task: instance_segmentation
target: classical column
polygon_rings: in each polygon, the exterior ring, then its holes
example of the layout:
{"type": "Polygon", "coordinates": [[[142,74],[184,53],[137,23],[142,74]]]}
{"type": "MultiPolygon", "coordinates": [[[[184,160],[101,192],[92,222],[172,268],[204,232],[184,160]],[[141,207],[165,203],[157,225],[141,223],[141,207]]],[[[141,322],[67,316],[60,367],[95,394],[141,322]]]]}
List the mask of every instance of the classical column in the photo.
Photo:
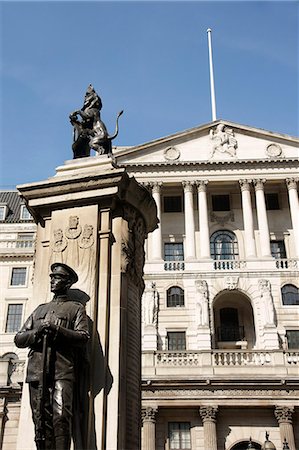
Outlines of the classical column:
{"type": "Polygon", "coordinates": [[[185,239],[186,237],[185,246],[185,259],[190,260],[195,259],[195,227],[194,218],[193,195],[193,182],[187,181],[183,181],[182,183],[184,191],[184,195],[185,213],[184,211],[185,219],[185,239]]]}
{"type": "Polygon", "coordinates": [[[198,199],[199,220],[200,240],[200,255],[202,259],[206,258],[210,258],[210,241],[209,230],[208,213],[207,202],[206,187],[209,181],[205,180],[205,181],[197,181],[198,199]]]}
{"type": "Polygon", "coordinates": [[[216,416],[218,409],[217,407],[203,406],[199,408],[199,412],[201,419],[203,423],[204,433],[204,448],[211,450],[217,450],[217,444],[216,421],[216,416]]]}
{"type": "Polygon", "coordinates": [[[280,430],[281,442],[283,442],[285,438],[288,443],[290,450],[296,450],[293,427],[292,416],[294,411],[294,407],[280,406],[276,406],[274,413],[279,425],[280,430]]]}
{"type": "Polygon", "coordinates": [[[142,408],[142,421],[143,425],[142,444],[142,450],[156,450],[155,439],[156,416],[158,409],[156,406],[155,408],[151,407],[144,407],[146,408],[142,408]]]}
{"type": "Polygon", "coordinates": [[[270,238],[267,215],[264,191],[264,184],[266,180],[258,179],[254,181],[255,190],[256,196],[256,204],[258,224],[259,230],[260,240],[261,256],[271,257],[270,238]]]}
{"type": "Polygon", "coordinates": [[[157,206],[157,215],[160,222],[157,229],[153,232],[151,236],[152,248],[152,259],[155,260],[161,260],[163,259],[162,254],[162,240],[161,217],[161,192],[162,182],[154,182],[152,185],[152,194],[157,206]]]}
{"type": "Polygon", "coordinates": [[[299,257],[299,205],[297,189],[297,180],[294,178],[288,178],[290,179],[286,179],[287,189],[288,187],[289,200],[291,217],[293,230],[295,248],[296,250],[296,256],[299,257]]]}
{"type": "Polygon", "coordinates": [[[256,251],[254,234],[253,219],[252,206],[251,201],[250,186],[251,180],[239,180],[240,185],[241,189],[242,203],[243,221],[244,225],[245,243],[246,257],[248,258],[252,257],[256,257],[256,251]]]}

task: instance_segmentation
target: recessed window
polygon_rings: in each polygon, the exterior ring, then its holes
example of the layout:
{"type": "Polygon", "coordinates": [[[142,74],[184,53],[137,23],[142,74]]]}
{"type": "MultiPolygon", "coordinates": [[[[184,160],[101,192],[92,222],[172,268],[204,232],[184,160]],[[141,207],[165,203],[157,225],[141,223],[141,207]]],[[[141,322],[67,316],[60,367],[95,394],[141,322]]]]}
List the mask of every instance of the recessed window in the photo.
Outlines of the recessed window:
{"type": "Polygon", "coordinates": [[[7,206],[5,205],[0,205],[0,221],[4,221],[6,217],[7,206]]]}
{"type": "Polygon", "coordinates": [[[34,235],[33,233],[18,233],[16,245],[17,248],[31,248],[33,247],[34,235]]]}
{"type": "Polygon", "coordinates": [[[8,333],[13,333],[17,332],[20,328],[21,327],[22,315],[23,305],[21,304],[9,304],[8,307],[7,317],[6,324],[5,332],[8,333]]]}
{"type": "Polygon", "coordinates": [[[183,243],[165,243],[164,246],[164,260],[167,261],[183,261],[184,259],[183,243]]]}
{"type": "Polygon", "coordinates": [[[299,348],[299,330],[287,330],[286,333],[287,341],[288,345],[288,349],[294,349],[298,350],[299,348]]]}
{"type": "Polygon", "coordinates": [[[277,193],[266,193],[265,195],[266,209],[269,210],[278,210],[280,209],[279,204],[279,197],[277,193]]]}
{"type": "Polygon", "coordinates": [[[236,308],[231,308],[227,307],[229,308],[224,308],[220,309],[220,326],[217,331],[218,336],[218,340],[222,342],[234,342],[243,339],[244,335],[244,328],[239,326],[238,311],[236,308]]]}
{"type": "Polygon", "coordinates": [[[26,284],[27,267],[19,267],[17,268],[12,268],[11,282],[10,285],[13,286],[25,286],[26,284]]]}
{"type": "Polygon", "coordinates": [[[295,305],[299,306],[299,289],[295,286],[291,284],[285,284],[281,289],[282,301],[283,305],[295,305]]]}
{"type": "Polygon", "coordinates": [[[276,240],[270,242],[271,252],[272,256],[276,259],[286,259],[286,253],[285,244],[283,240],[276,240]]]}
{"type": "Polygon", "coordinates": [[[164,196],[163,200],[164,204],[164,211],[165,213],[176,212],[182,212],[182,197],[180,196],[164,196]]]}
{"type": "Polygon", "coordinates": [[[234,260],[238,255],[238,244],[237,239],[234,233],[230,231],[226,230],[220,230],[222,231],[217,231],[211,235],[210,242],[211,257],[215,260],[234,260]]]}
{"type": "Polygon", "coordinates": [[[22,220],[32,220],[32,217],[30,213],[26,207],[25,205],[21,205],[21,209],[20,218],[22,220]]]}
{"type": "Polygon", "coordinates": [[[169,446],[171,450],[191,450],[191,435],[190,431],[191,427],[190,422],[169,422],[168,426],[169,430],[169,446]]]}
{"type": "Polygon", "coordinates": [[[212,207],[213,211],[230,211],[230,199],[229,195],[212,195],[212,207]]]}
{"type": "Polygon", "coordinates": [[[184,290],[177,286],[173,286],[167,290],[167,307],[183,307],[184,305],[184,290]]]}
{"type": "Polygon", "coordinates": [[[186,350],[186,336],[185,332],[167,332],[167,346],[168,350],[175,351],[182,351],[186,350]]]}

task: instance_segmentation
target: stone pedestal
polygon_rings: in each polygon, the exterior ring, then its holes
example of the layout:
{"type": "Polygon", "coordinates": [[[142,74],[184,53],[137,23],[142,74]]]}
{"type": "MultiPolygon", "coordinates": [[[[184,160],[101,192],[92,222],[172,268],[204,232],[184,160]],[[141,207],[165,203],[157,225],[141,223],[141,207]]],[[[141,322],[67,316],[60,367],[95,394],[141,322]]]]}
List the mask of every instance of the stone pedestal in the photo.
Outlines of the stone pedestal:
{"type": "Polygon", "coordinates": [[[265,325],[263,330],[264,348],[268,350],[272,350],[279,349],[279,342],[278,338],[277,327],[273,325],[265,325]]]}
{"type": "Polygon", "coordinates": [[[210,328],[207,326],[201,326],[197,328],[197,348],[201,350],[210,350],[211,348],[211,335],[210,328]]]}
{"type": "MultiPolygon", "coordinates": [[[[157,212],[155,202],[147,190],[127,175],[126,170],[113,167],[106,155],[69,161],[57,169],[57,175],[45,181],[19,186],[19,190],[38,225],[32,308],[51,299],[49,287],[49,267],[54,261],[67,263],[78,273],[79,282],[72,286],[72,295],[81,299],[91,296],[86,308],[92,322],[90,398],[89,411],[85,414],[87,430],[85,444],[86,448],[108,449],[119,450],[124,448],[134,450],[140,448],[141,362],[141,297],[143,290],[144,241],[148,233],[157,227],[157,212]]],[[[28,398],[23,398],[17,449],[24,450],[24,441],[28,449],[35,448],[33,440],[28,441],[28,398]]]]}
{"type": "Polygon", "coordinates": [[[157,329],[156,325],[152,324],[154,325],[144,325],[143,327],[142,336],[143,334],[142,343],[143,344],[142,349],[144,351],[156,351],[157,349],[157,329]]]}

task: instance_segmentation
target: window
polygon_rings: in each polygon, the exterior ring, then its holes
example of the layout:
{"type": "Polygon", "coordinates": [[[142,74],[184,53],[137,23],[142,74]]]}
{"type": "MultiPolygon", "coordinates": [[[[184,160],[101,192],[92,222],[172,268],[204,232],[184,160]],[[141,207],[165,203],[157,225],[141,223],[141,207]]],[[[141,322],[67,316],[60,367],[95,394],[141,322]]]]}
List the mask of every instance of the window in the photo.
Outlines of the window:
{"type": "Polygon", "coordinates": [[[21,210],[20,219],[23,220],[32,220],[32,217],[25,205],[21,205],[21,210]]]}
{"type": "Polygon", "coordinates": [[[281,290],[282,300],[283,305],[295,305],[299,306],[299,289],[295,286],[291,284],[287,284],[283,286],[281,290]]]}
{"type": "Polygon", "coordinates": [[[238,245],[236,237],[234,233],[226,230],[218,231],[212,234],[210,239],[210,243],[211,255],[214,260],[231,260],[236,259],[236,256],[238,256],[238,245]]]}
{"type": "Polygon", "coordinates": [[[164,246],[164,260],[167,261],[182,261],[184,260],[183,243],[165,243],[164,246]]]}
{"type": "Polygon", "coordinates": [[[238,310],[235,308],[222,308],[220,311],[220,326],[217,331],[218,336],[218,340],[222,342],[233,342],[238,341],[244,338],[244,328],[239,326],[238,314],[238,310]]]}
{"type": "Polygon", "coordinates": [[[17,332],[20,328],[21,326],[23,305],[21,304],[9,304],[8,307],[7,317],[6,324],[5,332],[8,333],[13,333],[17,332]]]}
{"type": "Polygon", "coordinates": [[[6,217],[6,213],[7,207],[6,205],[0,205],[0,221],[4,221],[6,217]]]}
{"type": "Polygon", "coordinates": [[[286,259],[286,252],[285,245],[283,240],[277,240],[275,241],[270,241],[271,251],[272,256],[276,259],[286,259]]]}
{"type": "Polygon", "coordinates": [[[266,209],[269,210],[279,210],[279,198],[277,193],[266,193],[265,195],[266,209]]]}
{"type": "Polygon", "coordinates": [[[212,195],[212,207],[213,211],[230,211],[230,199],[229,195],[212,195]]]}
{"type": "Polygon", "coordinates": [[[168,350],[175,351],[175,350],[182,351],[186,350],[186,336],[185,332],[167,332],[167,341],[168,345],[167,346],[168,350]]]}
{"type": "Polygon", "coordinates": [[[299,349],[299,330],[287,330],[286,333],[287,341],[288,345],[288,349],[299,349]]]}
{"type": "Polygon", "coordinates": [[[184,291],[180,287],[174,286],[167,290],[167,307],[183,307],[184,305],[184,291]]]}
{"type": "Polygon", "coordinates": [[[190,431],[191,427],[190,422],[171,422],[168,424],[169,430],[169,446],[171,450],[187,450],[191,449],[191,435],[190,431]]]}
{"type": "Polygon", "coordinates": [[[25,267],[20,267],[16,268],[13,268],[12,271],[11,281],[10,285],[13,286],[25,286],[26,282],[27,268],[25,267]]]}
{"type": "Polygon", "coordinates": [[[34,234],[32,233],[18,233],[16,247],[19,248],[32,248],[33,246],[34,234]]]}
{"type": "Polygon", "coordinates": [[[163,198],[164,204],[164,212],[182,212],[182,197],[180,196],[166,196],[163,198]]]}

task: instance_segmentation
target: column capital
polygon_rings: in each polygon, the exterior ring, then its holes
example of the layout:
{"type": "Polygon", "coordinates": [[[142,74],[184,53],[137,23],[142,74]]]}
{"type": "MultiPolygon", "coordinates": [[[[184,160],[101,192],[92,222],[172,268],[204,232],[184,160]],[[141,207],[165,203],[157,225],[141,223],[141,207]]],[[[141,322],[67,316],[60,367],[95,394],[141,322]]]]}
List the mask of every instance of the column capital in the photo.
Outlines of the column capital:
{"type": "Polygon", "coordinates": [[[239,182],[241,189],[241,191],[250,191],[250,185],[252,182],[252,180],[250,179],[240,179],[239,182]]]}
{"type": "Polygon", "coordinates": [[[282,406],[276,406],[275,409],[274,413],[277,420],[279,424],[282,423],[292,423],[292,416],[294,411],[294,407],[282,406]]]}
{"type": "Polygon", "coordinates": [[[184,189],[184,192],[193,192],[194,181],[182,181],[182,185],[184,189]]]}
{"type": "Polygon", "coordinates": [[[293,177],[292,178],[288,178],[286,179],[286,183],[288,190],[293,189],[297,189],[297,185],[298,179],[293,177]]]}
{"type": "Polygon", "coordinates": [[[152,192],[155,193],[160,193],[161,191],[161,190],[163,183],[161,182],[152,182],[150,183],[152,190],[152,192]]]}
{"type": "Polygon", "coordinates": [[[266,183],[266,179],[254,179],[253,182],[255,189],[255,191],[262,190],[264,190],[264,184],[266,183]]]}
{"type": "Polygon", "coordinates": [[[156,415],[158,411],[158,407],[151,407],[150,406],[142,408],[142,419],[143,423],[146,422],[150,422],[155,423],[156,419],[156,415]]]}
{"type": "Polygon", "coordinates": [[[200,180],[196,181],[196,184],[198,192],[206,192],[206,189],[208,184],[208,180],[200,180]]]}
{"type": "Polygon", "coordinates": [[[206,406],[201,406],[199,409],[199,413],[201,418],[203,422],[216,422],[216,416],[218,411],[218,407],[206,406]]]}

